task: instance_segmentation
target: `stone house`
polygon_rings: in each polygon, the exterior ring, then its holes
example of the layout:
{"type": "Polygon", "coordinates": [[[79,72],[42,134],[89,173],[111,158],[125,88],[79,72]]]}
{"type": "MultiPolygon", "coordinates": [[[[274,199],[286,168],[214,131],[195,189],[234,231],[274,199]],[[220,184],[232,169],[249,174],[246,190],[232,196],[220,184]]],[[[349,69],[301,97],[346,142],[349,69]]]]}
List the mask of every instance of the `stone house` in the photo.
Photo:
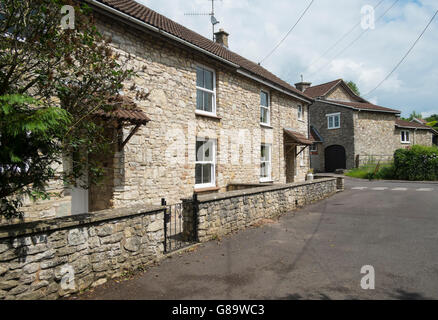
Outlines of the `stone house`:
{"type": "Polygon", "coordinates": [[[400,111],[373,104],[354,93],[342,79],[314,86],[307,82],[296,83],[296,88],[315,99],[314,103],[309,107],[310,132],[315,142],[311,148],[311,167],[318,172],[332,172],[338,169],[350,169],[371,161],[386,161],[391,160],[396,149],[412,146],[413,144],[432,145],[433,129],[422,124],[407,122],[400,120],[400,111]]]}
{"type": "Polygon", "coordinates": [[[228,35],[223,29],[215,34],[216,41],[212,41],[132,0],[85,0],[94,12],[97,26],[101,33],[112,39],[112,46],[122,57],[131,56],[131,67],[140,70],[136,78],[125,84],[124,99],[134,105],[131,110],[105,116],[107,122],[124,122],[125,126],[116,126],[111,133],[119,137],[120,143],[116,150],[114,159],[105,159],[106,179],[103,185],[92,187],[88,190],[78,188],[68,189],[55,183],[54,190],[63,192],[63,197],[25,206],[26,217],[33,218],[63,216],[111,208],[117,208],[138,205],[159,205],[163,197],[171,204],[198,193],[224,192],[238,186],[298,182],[304,181],[310,166],[308,146],[312,144],[308,137],[308,109],[312,101],[311,97],[280,79],[259,65],[235,53],[228,48],[228,35]],[[148,99],[139,101],[130,89],[133,85],[149,93],[148,99]]]}

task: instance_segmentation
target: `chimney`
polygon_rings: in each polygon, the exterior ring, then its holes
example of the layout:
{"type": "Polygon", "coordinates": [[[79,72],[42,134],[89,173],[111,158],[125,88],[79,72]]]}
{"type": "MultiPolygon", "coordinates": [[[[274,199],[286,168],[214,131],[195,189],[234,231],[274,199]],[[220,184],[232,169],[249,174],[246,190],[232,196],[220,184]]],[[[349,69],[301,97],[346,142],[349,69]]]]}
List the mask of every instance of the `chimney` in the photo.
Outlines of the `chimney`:
{"type": "Polygon", "coordinates": [[[312,85],[311,84],[310,82],[304,82],[303,77],[303,75],[301,75],[301,82],[295,84],[295,86],[299,91],[303,92],[308,88],[312,85]]]}
{"type": "Polygon", "coordinates": [[[312,85],[311,84],[310,82],[298,82],[300,83],[296,83],[295,86],[299,91],[303,92],[312,85]]]}
{"type": "Polygon", "coordinates": [[[218,32],[215,33],[215,42],[227,48],[228,48],[228,36],[230,35],[221,28],[218,32]]]}

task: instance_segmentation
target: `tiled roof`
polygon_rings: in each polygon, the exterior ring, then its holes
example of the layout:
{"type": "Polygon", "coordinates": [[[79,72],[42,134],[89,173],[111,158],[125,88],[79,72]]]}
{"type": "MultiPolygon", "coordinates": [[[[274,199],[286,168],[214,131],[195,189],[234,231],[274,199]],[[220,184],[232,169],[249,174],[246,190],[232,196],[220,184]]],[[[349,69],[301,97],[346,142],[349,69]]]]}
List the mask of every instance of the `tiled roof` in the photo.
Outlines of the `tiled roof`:
{"type": "Polygon", "coordinates": [[[404,128],[415,128],[419,129],[432,130],[432,128],[426,125],[421,124],[416,122],[412,122],[399,119],[396,119],[396,126],[404,128]]]}
{"type": "Polygon", "coordinates": [[[311,100],[311,97],[303,93],[288,83],[282,80],[261,66],[245,58],[214,42],[152,10],[147,7],[132,0],[96,0],[99,2],[130,16],[155,27],[192,44],[221,58],[238,65],[243,69],[253,74],[280,86],[285,89],[300,97],[311,100]]]}
{"type": "Polygon", "coordinates": [[[328,93],[332,88],[344,80],[340,79],[339,79],[330,82],[314,86],[309,87],[303,92],[307,95],[313,98],[321,97],[328,93]]]}
{"type": "Polygon", "coordinates": [[[114,98],[109,101],[115,108],[113,111],[106,112],[102,110],[99,110],[95,112],[96,115],[106,119],[114,119],[120,121],[126,121],[136,125],[144,125],[151,120],[142,110],[138,109],[135,103],[130,98],[123,96],[118,96],[120,97],[114,98]]]}
{"type": "Polygon", "coordinates": [[[313,143],[312,141],[307,138],[302,134],[291,129],[286,129],[285,127],[284,131],[287,135],[290,138],[295,142],[301,145],[312,145],[313,143]]]}
{"type": "Polygon", "coordinates": [[[337,104],[338,105],[343,105],[349,107],[351,107],[357,109],[369,111],[375,111],[391,113],[399,114],[401,111],[384,107],[376,105],[369,103],[349,102],[333,100],[322,100],[322,102],[333,103],[337,104]]]}

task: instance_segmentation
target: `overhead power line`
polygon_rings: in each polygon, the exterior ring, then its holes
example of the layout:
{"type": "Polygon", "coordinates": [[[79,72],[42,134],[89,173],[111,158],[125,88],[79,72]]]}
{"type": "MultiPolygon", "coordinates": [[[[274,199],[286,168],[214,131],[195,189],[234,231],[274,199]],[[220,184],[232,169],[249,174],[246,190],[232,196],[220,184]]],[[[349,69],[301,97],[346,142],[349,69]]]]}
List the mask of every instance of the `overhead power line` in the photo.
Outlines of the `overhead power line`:
{"type": "Polygon", "coordinates": [[[427,25],[419,36],[407,52],[392,70],[377,86],[366,94],[363,96],[365,96],[369,95],[380,87],[395,71],[403,62],[414,48],[431,24],[437,15],[438,14],[438,10],[437,10],[427,25]]]}
{"type": "Polygon", "coordinates": [[[292,27],[287,33],[281,40],[271,51],[266,57],[262,59],[259,63],[260,64],[270,57],[275,51],[284,41],[294,29],[298,24],[303,17],[310,8],[314,1],[315,0],[312,0],[305,10],[301,15],[294,25],[292,27]]]}
{"type": "MultiPolygon", "coordinates": [[[[352,46],[366,33],[371,29],[367,29],[363,31],[354,39],[346,46],[339,52],[326,64],[325,64],[320,68],[316,71],[311,74],[311,76],[321,71],[327,67],[329,65],[337,58],[341,55],[352,46]]],[[[389,8],[381,15],[380,15],[376,21],[377,22],[381,20],[396,4],[400,0],[395,0],[389,8]]],[[[381,2],[375,7],[376,9],[378,5],[380,5],[381,2]]]]}
{"type": "MultiPolygon", "coordinates": [[[[313,66],[317,64],[316,63],[320,61],[321,57],[322,58],[329,52],[334,48],[340,43],[361,24],[361,21],[360,21],[354,25],[345,33],[332,45],[321,55],[317,58],[312,61],[307,69],[309,69],[313,66]]],[[[382,4],[384,0],[380,0],[380,2],[373,8],[376,9],[382,4]]]]}

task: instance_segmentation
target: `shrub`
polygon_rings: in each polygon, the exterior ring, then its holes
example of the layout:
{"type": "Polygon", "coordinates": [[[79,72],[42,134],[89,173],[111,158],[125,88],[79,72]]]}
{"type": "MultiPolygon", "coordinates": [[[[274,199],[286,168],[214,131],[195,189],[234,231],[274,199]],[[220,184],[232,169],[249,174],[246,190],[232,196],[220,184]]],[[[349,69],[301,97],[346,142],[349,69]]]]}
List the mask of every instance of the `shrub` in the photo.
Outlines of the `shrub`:
{"type": "Polygon", "coordinates": [[[415,181],[423,181],[438,180],[438,147],[429,147],[416,145],[409,149],[397,149],[394,155],[394,174],[397,179],[415,181]]]}

